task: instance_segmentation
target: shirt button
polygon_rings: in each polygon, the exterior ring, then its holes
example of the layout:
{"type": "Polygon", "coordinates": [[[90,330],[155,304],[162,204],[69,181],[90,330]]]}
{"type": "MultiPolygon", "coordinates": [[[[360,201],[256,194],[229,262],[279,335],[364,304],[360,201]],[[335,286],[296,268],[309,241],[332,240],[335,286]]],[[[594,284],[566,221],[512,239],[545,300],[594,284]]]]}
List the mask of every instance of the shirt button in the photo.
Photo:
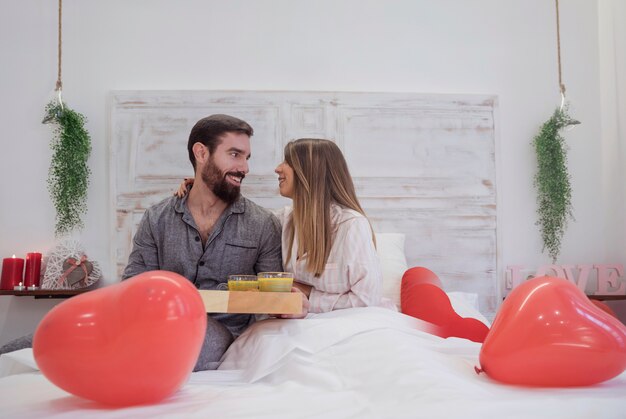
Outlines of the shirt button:
{"type": "Polygon", "coordinates": [[[204,261],[200,261],[199,264],[199,266],[204,266],[205,264],[205,262],[204,261]]]}
{"type": "Polygon", "coordinates": [[[199,242],[200,241],[200,237],[196,236],[195,239],[196,242],[199,242]]]}

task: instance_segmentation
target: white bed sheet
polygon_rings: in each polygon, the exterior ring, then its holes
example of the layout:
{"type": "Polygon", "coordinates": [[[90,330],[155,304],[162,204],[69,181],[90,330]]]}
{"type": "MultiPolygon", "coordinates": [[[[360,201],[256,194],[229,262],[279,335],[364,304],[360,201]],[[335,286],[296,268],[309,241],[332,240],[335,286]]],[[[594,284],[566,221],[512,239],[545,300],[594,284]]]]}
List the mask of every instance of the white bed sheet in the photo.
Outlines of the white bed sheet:
{"type": "MultiPolygon", "coordinates": [[[[219,370],[194,373],[182,390],[160,404],[119,409],[112,409],[72,396],[57,388],[38,372],[19,371],[0,380],[0,417],[42,417],[57,418],[80,417],[111,418],[188,417],[241,418],[480,418],[495,417],[518,418],[626,418],[626,373],[599,385],[584,388],[552,389],[526,388],[502,385],[474,372],[481,344],[457,338],[442,339],[418,330],[422,323],[403,314],[380,308],[358,308],[322,314],[303,320],[268,320],[255,324],[230,347],[219,370]]],[[[17,357],[28,360],[27,350],[17,357]]]]}

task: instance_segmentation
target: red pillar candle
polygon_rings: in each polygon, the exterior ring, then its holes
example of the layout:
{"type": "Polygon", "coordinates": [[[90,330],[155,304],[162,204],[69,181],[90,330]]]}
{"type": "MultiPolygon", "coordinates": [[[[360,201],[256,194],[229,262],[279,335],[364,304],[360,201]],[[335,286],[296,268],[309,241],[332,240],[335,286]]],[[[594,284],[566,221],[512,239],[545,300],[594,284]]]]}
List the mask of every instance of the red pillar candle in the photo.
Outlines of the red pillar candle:
{"type": "Polygon", "coordinates": [[[13,290],[15,286],[19,285],[19,283],[23,281],[24,258],[16,258],[14,254],[12,258],[3,258],[1,279],[0,280],[0,288],[4,290],[13,290]]]}
{"type": "Polygon", "coordinates": [[[39,287],[40,283],[40,272],[41,266],[42,254],[37,252],[33,252],[26,255],[26,262],[24,280],[26,287],[39,287]]]}

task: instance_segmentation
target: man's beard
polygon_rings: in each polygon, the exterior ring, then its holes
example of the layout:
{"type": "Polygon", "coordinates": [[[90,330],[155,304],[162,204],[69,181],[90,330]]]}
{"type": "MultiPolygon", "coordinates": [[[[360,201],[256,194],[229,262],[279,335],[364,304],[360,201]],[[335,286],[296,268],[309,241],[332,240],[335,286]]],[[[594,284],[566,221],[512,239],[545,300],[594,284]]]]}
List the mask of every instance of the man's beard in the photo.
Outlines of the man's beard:
{"type": "Polygon", "coordinates": [[[212,160],[210,160],[201,174],[201,178],[205,184],[216,196],[227,204],[231,204],[237,200],[240,196],[240,187],[233,185],[225,179],[227,175],[241,176],[242,180],[245,176],[245,174],[241,172],[232,172],[222,173],[217,167],[212,160]]]}

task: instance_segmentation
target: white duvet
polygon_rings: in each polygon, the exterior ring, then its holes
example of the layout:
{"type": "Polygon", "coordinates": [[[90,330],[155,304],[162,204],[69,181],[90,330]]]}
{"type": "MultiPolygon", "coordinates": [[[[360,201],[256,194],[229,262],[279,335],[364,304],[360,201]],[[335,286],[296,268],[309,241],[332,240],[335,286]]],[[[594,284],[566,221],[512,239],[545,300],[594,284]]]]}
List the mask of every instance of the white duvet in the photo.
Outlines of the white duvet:
{"type": "Polygon", "coordinates": [[[474,372],[481,345],[462,339],[442,339],[419,330],[424,323],[405,315],[381,308],[357,308],[322,314],[303,320],[268,320],[254,324],[229,349],[219,370],[194,373],[178,393],[159,404],[121,409],[108,409],[70,395],[54,386],[32,367],[32,352],[27,350],[16,352],[4,360],[5,377],[0,380],[0,417],[74,417],[139,418],[146,417],[277,418],[532,418],[626,418],[626,372],[613,380],[592,387],[563,389],[538,389],[502,385],[474,372]]]}

